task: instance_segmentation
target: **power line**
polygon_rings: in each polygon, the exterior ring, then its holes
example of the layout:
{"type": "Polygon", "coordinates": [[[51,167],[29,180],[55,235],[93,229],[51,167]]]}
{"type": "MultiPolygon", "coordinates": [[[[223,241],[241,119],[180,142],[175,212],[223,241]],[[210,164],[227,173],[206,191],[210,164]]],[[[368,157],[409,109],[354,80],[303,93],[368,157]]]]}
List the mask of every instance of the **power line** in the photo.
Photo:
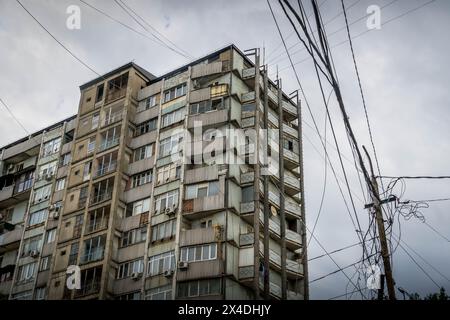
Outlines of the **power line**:
{"type": "MultiPolygon", "coordinates": [[[[282,42],[280,41],[275,47],[275,49],[268,53],[267,58],[267,59],[271,58],[269,57],[276,52],[281,48],[282,42]]],[[[295,31],[291,32],[285,39],[287,41],[291,36],[295,34],[295,31]]],[[[321,7],[329,0],[325,0],[318,6],[321,7]]],[[[281,55],[285,54],[285,52],[282,52],[281,55]]],[[[310,17],[312,14],[309,15],[309,16],[310,17]]],[[[291,49],[292,47],[288,48],[291,49]]],[[[274,58],[270,59],[271,60],[274,58]]]]}
{"type": "Polygon", "coordinates": [[[372,146],[377,167],[378,174],[381,175],[379,163],[377,154],[373,138],[373,136],[369,119],[367,108],[365,97],[364,95],[361,81],[358,66],[356,60],[353,44],[350,33],[347,14],[344,2],[344,0],[341,0],[344,15],[348,38],[351,50],[353,61],[354,66],[357,77],[358,82],[364,110],[370,139],[372,146]]]}
{"type": "Polygon", "coordinates": [[[406,247],[407,247],[414,253],[423,261],[429,266],[437,273],[442,277],[449,282],[450,282],[450,279],[430,263],[429,263],[427,259],[426,259],[422,256],[415,250],[403,240],[401,238],[397,237],[398,241],[402,242],[406,247]]]}
{"type": "Polygon", "coordinates": [[[329,300],[333,300],[344,297],[348,296],[350,294],[359,293],[357,292],[361,292],[365,289],[358,289],[360,290],[355,290],[349,293],[342,294],[328,299],[329,300]]]}
{"type": "Polygon", "coordinates": [[[98,8],[87,2],[83,0],[79,0],[80,2],[89,7],[97,12],[113,21],[130,30],[135,33],[140,35],[158,44],[163,46],[172,51],[182,56],[187,59],[189,59],[187,56],[168,46],[148,36],[147,34],[143,33],[115,18],[98,8]]]}
{"type": "MultiPolygon", "coordinates": [[[[288,57],[284,57],[280,59],[277,59],[287,54],[285,52],[281,52],[281,53],[274,57],[269,60],[269,63],[273,63],[272,64],[280,62],[286,59],[288,57]]],[[[327,25],[336,19],[344,13],[340,12],[332,18],[325,22],[324,25],[325,26],[327,25]]],[[[351,4],[348,8],[349,9],[353,7],[361,1],[362,0],[356,0],[355,2],[351,4]]],[[[296,42],[287,49],[292,49],[302,42],[296,42]]],[[[292,55],[301,52],[305,50],[304,48],[301,49],[292,53],[292,55]]],[[[291,35],[295,34],[295,30],[285,39],[287,40],[291,35]]],[[[312,12],[307,18],[309,19],[313,14],[312,12]]],[[[311,30],[313,36],[313,34],[318,30],[314,31],[311,30]]],[[[319,8],[323,5],[322,4],[318,6],[320,7],[319,8]]],[[[397,1],[399,0],[395,0],[393,1],[397,1]]],[[[280,48],[280,46],[277,47],[280,48]]]]}
{"type": "Polygon", "coordinates": [[[192,57],[178,49],[179,48],[175,49],[171,47],[156,35],[152,32],[144,25],[134,16],[127,10],[129,10],[142,20],[143,20],[135,11],[130,9],[130,7],[120,0],[114,0],[115,3],[129,16],[137,23],[147,32],[153,36],[161,45],[181,55],[186,58],[191,59],[192,57]]]}
{"type": "Polygon", "coordinates": [[[414,258],[402,245],[399,240],[398,246],[399,245],[402,249],[414,263],[436,286],[440,289],[442,286],[437,283],[426,271],[414,258]]]}
{"type": "Polygon", "coordinates": [[[95,70],[83,61],[73,53],[62,43],[42,24],[39,21],[20,1],[21,0],[16,0],[16,1],[33,19],[38,25],[60,45],[65,51],[80,63],[85,67],[95,74],[100,75],[95,70]]]}
{"type": "MultiPolygon", "coordinates": [[[[362,242],[359,242],[354,244],[335,250],[328,253],[331,254],[332,254],[340,252],[354,247],[358,246],[362,244],[362,242]]],[[[320,255],[313,258],[308,259],[308,262],[316,260],[321,258],[327,256],[325,253],[324,255],[320,255]]],[[[376,238],[371,238],[373,239],[369,239],[368,241],[374,240],[376,238]]]]}
{"type": "MultiPolygon", "coordinates": [[[[159,31],[140,15],[132,8],[128,5],[122,0],[117,0],[130,11],[146,25],[156,33],[168,42],[181,53],[191,59],[194,59],[194,57],[186,51],[178,46],[172,41],[162,33],[159,31]]],[[[149,32],[158,39],[162,42],[165,42],[159,38],[149,31],[143,26],[143,28],[149,32]]],[[[142,26],[140,23],[139,24],[142,26]]]]}
{"type": "MultiPolygon", "coordinates": [[[[338,268],[340,268],[340,267],[337,263],[322,245],[317,239],[309,230],[303,219],[300,219],[300,220],[306,229],[310,232],[312,236],[322,249],[338,268]]],[[[267,2],[276,26],[279,33],[285,49],[287,49],[286,44],[280,29],[274,13],[269,1],[270,0],[267,0],[267,2]]],[[[353,283],[353,282],[346,273],[342,270],[341,271],[352,284],[356,289],[359,289],[356,284],[353,283]]],[[[294,68],[294,72],[296,73],[297,81],[303,94],[304,94],[300,81],[296,72],[294,68]]],[[[312,116],[312,114],[310,107],[305,98],[305,101],[312,116]]],[[[313,117],[313,122],[314,122],[318,133],[319,131],[315,120],[313,117]]],[[[362,295],[365,297],[363,294],[362,295]]]]}
{"type": "Polygon", "coordinates": [[[450,179],[450,176],[396,176],[398,177],[392,176],[379,176],[376,178],[387,179],[418,179],[416,180],[423,179],[429,179],[433,180],[446,179],[450,179]]]}
{"type": "MultiPolygon", "coordinates": [[[[437,0],[431,0],[419,6],[409,10],[399,15],[385,21],[385,22],[381,23],[381,26],[384,26],[394,21],[414,12],[436,1],[437,0]]],[[[368,29],[352,37],[353,40],[362,36],[374,30],[375,29],[368,29]]],[[[301,60],[294,63],[294,65],[298,65],[302,63],[311,59],[309,56],[301,60]]],[[[344,40],[344,41],[335,44],[330,48],[335,48],[344,44],[348,42],[348,40],[344,40]]],[[[290,68],[290,66],[286,66],[284,67],[279,69],[279,72],[283,71],[289,68],[290,68]]]]}
{"type": "Polygon", "coordinates": [[[366,259],[362,259],[356,262],[346,266],[342,268],[329,273],[325,275],[319,277],[310,281],[309,280],[309,284],[322,280],[330,276],[338,273],[342,270],[344,270],[356,265],[359,264],[365,260],[366,259]]]}
{"type": "Polygon", "coordinates": [[[444,198],[442,199],[437,199],[421,200],[410,200],[410,202],[414,202],[418,203],[423,202],[439,202],[450,201],[450,198],[444,198]]]}
{"type": "MultiPolygon", "coordinates": [[[[359,232],[360,232],[361,228],[350,188],[345,168],[343,164],[342,158],[339,146],[333,124],[325,98],[321,81],[320,76],[316,68],[316,74],[318,78],[323,100],[324,100],[325,106],[332,131],[335,144],[338,152],[340,164],[344,175],[344,179],[349,193],[350,201],[352,205],[353,212],[354,212],[358,228],[357,228],[354,220],[352,215],[348,209],[348,211],[350,218],[358,237],[364,244],[364,240],[359,232]]],[[[308,34],[306,26],[299,16],[294,12],[294,14],[299,22],[309,42],[311,48],[308,51],[311,55],[313,59],[315,67],[319,66],[314,56],[314,52],[317,52],[319,57],[322,62],[326,65],[325,59],[320,55],[317,47],[312,43],[311,39],[308,34]]],[[[284,13],[288,19],[297,35],[302,42],[307,46],[305,42],[300,35],[295,25],[280,0],[279,2],[282,8],[284,13]]],[[[286,51],[290,60],[292,64],[292,60],[288,50],[286,46],[286,51]]],[[[363,255],[367,254],[366,253],[365,243],[363,246],[363,255]]],[[[293,10],[289,3],[287,1],[286,4],[292,12],[293,10]]],[[[294,66],[292,65],[292,68],[297,77],[297,73],[294,66]]],[[[336,95],[336,88],[333,89],[336,95]]],[[[321,38],[321,45],[323,45],[323,42],[321,38]]],[[[302,2],[299,2],[300,7],[302,2]]],[[[279,30],[279,31],[281,35],[281,31],[279,30]]]]}
{"type": "Polygon", "coordinates": [[[13,113],[9,107],[3,100],[4,99],[0,98],[0,101],[5,108],[11,116],[21,128],[25,131],[27,135],[30,135],[29,131],[26,128],[18,119],[13,113]]]}

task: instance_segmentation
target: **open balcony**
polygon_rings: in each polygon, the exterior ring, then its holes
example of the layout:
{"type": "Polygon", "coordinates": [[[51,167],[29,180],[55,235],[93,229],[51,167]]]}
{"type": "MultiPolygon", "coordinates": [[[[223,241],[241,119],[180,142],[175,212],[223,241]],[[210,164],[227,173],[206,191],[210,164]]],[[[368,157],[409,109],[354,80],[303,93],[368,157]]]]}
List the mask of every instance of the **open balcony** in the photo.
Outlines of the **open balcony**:
{"type": "MultiPolygon", "coordinates": [[[[293,278],[303,277],[303,265],[296,261],[288,259],[286,259],[286,270],[288,277],[293,278]]],[[[269,260],[271,267],[280,272],[281,272],[281,257],[279,253],[271,249],[269,249],[269,260]]],[[[262,256],[263,258],[264,249],[264,245],[262,241],[260,241],[259,249],[261,257],[262,256]]]]}
{"type": "MultiPolygon", "coordinates": [[[[287,247],[292,250],[296,250],[302,247],[302,240],[301,235],[293,231],[286,228],[285,234],[286,244],[287,247]]],[[[272,219],[269,218],[269,229],[271,237],[274,238],[279,241],[281,240],[281,231],[280,224],[272,219]]],[[[260,212],[260,222],[263,227],[264,224],[264,215],[262,209],[260,212]]]]}

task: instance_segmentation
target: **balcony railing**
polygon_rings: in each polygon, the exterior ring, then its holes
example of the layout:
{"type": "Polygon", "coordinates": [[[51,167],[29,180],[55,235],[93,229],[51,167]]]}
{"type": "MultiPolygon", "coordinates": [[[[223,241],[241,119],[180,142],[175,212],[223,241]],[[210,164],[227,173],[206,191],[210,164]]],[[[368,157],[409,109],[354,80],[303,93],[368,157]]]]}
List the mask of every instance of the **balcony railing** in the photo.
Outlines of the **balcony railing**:
{"type": "Polygon", "coordinates": [[[26,180],[17,184],[16,183],[16,187],[14,191],[15,194],[18,193],[24,192],[30,189],[32,189],[31,188],[33,184],[33,179],[30,179],[26,180]]]}
{"type": "Polygon", "coordinates": [[[106,97],[106,103],[107,103],[111,101],[116,100],[125,96],[126,92],[126,87],[123,88],[119,89],[118,89],[108,92],[108,93],[106,97]]]}
{"type": "Polygon", "coordinates": [[[120,139],[118,136],[117,138],[111,139],[106,140],[101,143],[98,151],[101,152],[105,150],[113,147],[119,144],[120,139]]]}
{"type": "Polygon", "coordinates": [[[119,121],[122,120],[122,112],[116,112],[118,113],[111,114],[109,117],[105,118],[104,123],[103,121],[103,126],[107,126],[114,123],[119,121]]]}
{"type": "Polygon", "coordinates": [[[98,168],[99,169],[95,172],[94,177],[95,178],[106,175],[107,174],[116,170],[117,166],[117,161],[113,161],[108,164],[98,168]]]}
{"type": "Polygon", "coordinates": [[[240,204],[240,210],[241,214],[253,213],[255,209],[255,205],[254,201],[250,201],[252,202],[245,202],[240,204]]]}
{"type": "Polygon", "coordinates": [[[82,283],[81,289],[76,291],[75,294],[76,298],[77,297],[98,293],[100,289],[100,279],[96,279],[94,280],[90,280],[89,283],[83,284],[82,283]]]}
{"type": "Polygon", "coordinates": [[[89,223],[86,227],[86,232],[88,233],[95,232],[95,231],[107,228],[108,222],[108,217],[105,217],[102,219],[90,222],[89,223]]]}
{"type": "Polygon", "coordinates": [[[108,190],[97,194],[93,196],[90,200],[90,205],[93,205],[111,199],[112,195],[112,190],[108,190]]]}
{"type": "Polygon", "coordinates": [[[81,256],[80,261],[82,263],[87,263],[102,260],[103,258],[104,253],[104,249],[103,247],[99,247],[92,250],[88,253],[81,256]]]}

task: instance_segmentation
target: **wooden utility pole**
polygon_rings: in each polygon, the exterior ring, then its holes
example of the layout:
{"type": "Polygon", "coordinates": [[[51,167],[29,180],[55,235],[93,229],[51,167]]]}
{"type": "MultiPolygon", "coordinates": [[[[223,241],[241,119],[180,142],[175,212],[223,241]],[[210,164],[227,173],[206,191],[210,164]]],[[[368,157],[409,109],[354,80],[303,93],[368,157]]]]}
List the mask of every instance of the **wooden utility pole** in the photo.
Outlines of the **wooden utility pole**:
{"type": "Polygon", "coordinates": [[[371,159],[364,145],[363,148],[368,158],[370,166],[371,172],[371,176],[372,188],[370,188],[373,202],[374,211],[375,211],[378,233],[380,239],[381,251],[383,262],[386,280],[386,284],[388,292],[388,296],[390,300],[396,300],[395,291],[395,284],[393,278],[390,260],[390,256],[387,242],[384,223],[379,192],[378,185],[375,175],[371,159]]]}

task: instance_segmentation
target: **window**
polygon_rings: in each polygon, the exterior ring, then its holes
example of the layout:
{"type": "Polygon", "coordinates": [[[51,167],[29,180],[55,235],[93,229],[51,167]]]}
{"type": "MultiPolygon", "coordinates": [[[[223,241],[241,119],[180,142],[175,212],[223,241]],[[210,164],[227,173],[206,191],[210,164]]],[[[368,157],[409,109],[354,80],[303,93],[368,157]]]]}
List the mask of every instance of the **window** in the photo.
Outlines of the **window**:
{"type": "Polygon", "coordinates": [[[83,181],[86,181],[90,179],[92,166],[92,161],[91,161],[84,163],[83,172],[83,181]]]}
{"type": "Polygon", "coordinates": [[[67,153],[63,155],[60,158],[60,160],[59,165],[61,166],[65,166],[69,164],[71,160],[71,153],[67,153]]]}
{"type": "Polygon", "coordinates": [[[44,287],[39,287],[41,288],[36,288],[35,293],[35,300],[44,300],[45,298],[46,292],[46,288],[44,287]]]}
{"type": "Polygon", "coordinates": [[[200,224],[200,228],[211,228],[212,226],[212,220],[204,220],[206,221],[202,221],[200,224]]]}
{"type": "Polygon", "coordinates": [[[96,138],[95,137],[91,137],[90,139],[89,137],[89,140],[87,148],[87,154],[88,154],[92,153],[95,149],[96,142],[96,138]]]}
{"type": "Polygon", "coordinates": [[[153,154],[154,156],[154,144],[152,143],[139,148],[134,151],[134,155],[133,157],[134,161],[139,161],[141,160],[150,158],[153,154]]]}
{"type": "Polygon", "coordinates": [[[210,244],[202,245],[186,247],[181,248],[181,252],[180,259],[181,261],[190,262],[202,261],[213,260],[217,258],[217,246],[215,242],[210,244]]]}
{"type": "Polygon", "coordinates": [[[65,178],[61,178],[63,179],[58,179],[56,182],[55,191],[60,191],[64,189],[65,185],[65,178]]]}
{"type": "Polygon", "coordinates": [[[148,271],[147,271],[149,276],[153,276],[161,274],[169,270],[175,270],[175,256],[174,251],[171,251],[149,257],[148,267],[148,271]]]}
{"type": "Polygon", "coordinates": [[[51,229],[47,231],[45,243],[47,243],[47,244],[55,241],[56,233],[56,228],[52,229],[51,229]]]}
{"type": "Polygon", "coordinates": [[[240,111],[245,112],[250,112],[255,111],[256,107],[255,104],[245,104],[243,105],[242,106],[242,110],[240,111]]]}
{"type": "Polygon", "coordinates": [[[152,181],[152,170],[150,170],[145,172],[132,176],[132,179],[131,188],[135,188],[142,185],[153,182],[152,181]]]}
{"type": "Polygon", "coordinates": [[[226,84],[218,84],[211,87],[211,97],[217,97],[221,96],[229,94],[228,93],[228,85],[226,84]]]}
{"type": "Polygon", "coordinates": [[[41,210],[31,213],[29,219],[29,226],[31,226],[42,223],[46,220],[48,215],[48,210],[46,209],[42,209],[44,210],[41,210]]]}
{"type": "Polygon", "coordinates": [[[151,96],[147,98],[145,103],[146,109],[146,110],[156,106],[157,104],[157,95],[152,95],[154,96],[151,96]]]}
{"type": "Polygon", "coordinates": [[[172,289],[171,284],[167,285],[151,289],[146,291],[146,294],[145,299],[148,300],[171,300],[172,296],[172,289]]]}
{"type": "Polygon", "coordinates": [[[154,215],[157,215],[162,213],[168,208],[176,208],[178,204],[178,190],[172,190],[172,191],[165,193],[161,195],[157,196],[155,206],[155,211],[154,215]]]}
{"type": "Polygon", "coordinates": [[[158,241],[170,238],[174,236],[176,231],[176,219],[173,219],[166,222],[153,226],[152,227],[152,242],[158,241]]]}
{"type": "Polygon", "coordinates": [[[104,84],[102,84],[97,86],[96,97],[95,103],[96,101],[96,103],[100,102],[103,98],[104,90],[104,84]]]}
{"type": "Polygon", "coordinates": [[[59,152],[61,143],[61,138],[57,138],[50,141],[44,143],[43,148],[43,155],[44,157],[59,152]]]}
{"type": "Polygon", "coordinates": [[[36,267],[36,262],[34,262],[32,263],[26,264],[19,267],[17,278],[17,282],[23,282],[28,281],[34,278],[35,271],[36,267]]]}
{"type": "Polygon", "coordinates": [[[73,234],[73,237],[77,237],[81,236],[82,227],[84,219],[84,218],[83,214],[82,214],[75,217],[75,222],[73,234]]]}
{"type": "Polygon", "coordinates": [[[84,263],[101,260],[103,259],[104,249],[106,238],[105,234],[101,236],[98,236],[84,241],[84,254],[81,258],[81,262],[84,263]]]}
{"type": "Polygon", "coordinates": [[[30,291],[26,291],[14,294],[11,297],[12,300],[32,300],[32,290],[28,290],[30,291]]]}
{"type": "Polygon", "coordinates": [[[75,265],[77,264],[77,260],[79,248],[79,244],[80,243],[76,242],[71,245],[69,257],[68,263],[69,267],[71,265],[75,265]]]}
{"type": "Polygon", "coordinates": [[[31,252],[39,250],[41,242],[41,235],[40,235],[25,239],[24,242],[22,250],[22,256],[26,256],[31,254],[31,252]]]}
{"type": "Polygon", "coordinates": [[[145,198],[147,199],[140,200],[130,204],[127,207],[126,213],[126,217],[128,217],[141,214],[147,212],[149,212],[150,208],[150,198],[145,198]]]}
{"type": "Polygon", "coordinates": [[[284,148],[288,150],[293,152],[294,150],[294,145],[293,141],[286,138],[284,138],[283,143],[284,148]]]}
{"type": "Polygon", "coordinates": [[[106,206],[89,212],[88,217],[88,221],[86,227],[86,232],[93,232],[107,227],[108,224],[110,207],[106,206]]]}
{"type": "Polygon", "coordinates": [[[134,292],[121,295],[116,297],[116,300],[126,300],[124,301],[131,300],[141,300],[141,292],[139,291],[135,292],[134,292]]]}
{"type": "Polygon", "coordinates": [[[249,186],[247,187],[243,187],[242,190],[242,201],[243,203],[250,202],[254,200],[254,188],[253,186],[249,186]]]}
{"type": "Polygon", "coordinates": [[[160,152],[159,157],[164,157],[170,155],[170,154],[178,152],[179,146],[183,139],[183,133],[179,133],[167,138],[160,141],[160,152]]]}
{"type": "Polygon", "coordinates": [[[46,256],[41,259],[40,264],[39,271],[44,271],[49,269],[50,267],[51,256],[46,256]]]}
{"type": "Polygon", "coordinates": [[[212,182],[195,185],[190,185],[186,187],[186,192],[185,199],[191,199],[217,195],[220,191],[219,187],[219,183],[218,181],[214,181],[212,182]]]}
{"type": "Polygon", "coordinates": [[[95,113],[94,115],[93,113],[91,124],[91,129],[93,130],[97,128],[99,124],[100,113],[99,115],[99,113],[95,113]]]}
{"type": "Polygon", "coordinates": [[[171,180],[179,179],[180,177],[181,166],[177,164],[173,163],[159,168],[158,170],[157,177],[157,185],[167,182],[171,180]]]}
{"type": "Polygon", "coordinates": [[[120,264],[117,273],[117,279],[121,279],[129,277],[134,273],[141,273],[143,272],[144,262],[143,264],[143,259],[139,259],[137,260],[136,260],[120,264]]]}
{"type": "Polygon", "coordinates": [[[123,89],[127,86],[128,80],[128,73],[125,73],[113,79],[108,82],[108,90],[113,92],[116,91],[123,89]]]}
{"type": "Polygon", "coordinates": [[[220,294],[220,279],[210,279],[206,280],[200,280],[187,282],[183,282],[178,285],[178,297],[181,298],[193,297],[220,294]]]}
{"type": "Polygon", "coordinates": [[[156,130],[157,126],[157,118],[154,118],[137,125],[134,135],[136,137],[145,134],[151,131],[156,130]]]}
{"type": "Polygon", "coordinates": [[[57,161],[54,161],[40,166],[38,176],[38,180],[47,179],[45,178],[50,177],[54,175],[56,171],[57,165],[57,161]]]}
{"type": "Polygon", "coordinates": [[[190,107],[190,114],[200,114],[212,111],[223,109],[224,103],[222,99],[218,99],[214,100],[207,100],[191,104],[190,107]]]}
{"type": "Polygon", "coordinates": [[[164,102],[168,102],[169,101],[177,98],[182,96],[186,94],[187,90],[187,85],[185,82],[184,84],[178,85],[178,86],[165,91],[164,94],[164,102]]]}
{"type": "Polygon", "coordinates": [[[186,114],[186,109],[184,108],[182,108],[175,111],[169,113],[162,116],[162,126],[163,128],[173,124],[181,121],[185,119],[184,118],[186,114]]]}
{"type": "Polygon", "coordinates": [[[122,236],[120,240],[120,246],[123,247],[127,246],[146,241],[147,237],[147,228],[145,227],[141,227],[143,228],[139,228],[124,232],[123,232],[122,236]]]}

